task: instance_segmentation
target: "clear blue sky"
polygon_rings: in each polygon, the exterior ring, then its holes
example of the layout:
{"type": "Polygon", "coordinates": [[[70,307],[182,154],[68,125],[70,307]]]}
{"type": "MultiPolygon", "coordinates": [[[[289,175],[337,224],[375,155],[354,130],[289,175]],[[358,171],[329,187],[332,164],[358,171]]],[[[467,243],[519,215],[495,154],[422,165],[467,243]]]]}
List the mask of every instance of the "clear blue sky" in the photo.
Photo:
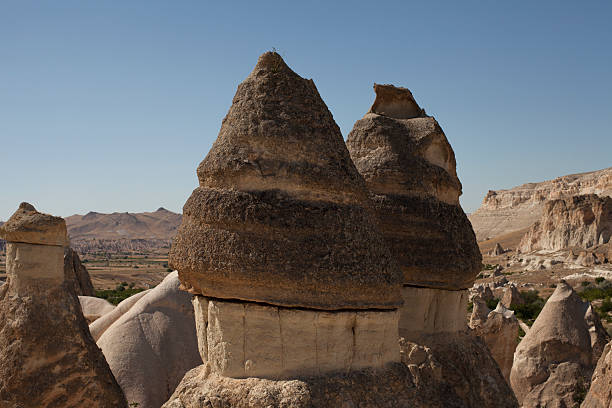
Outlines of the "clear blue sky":
{"type": "Polygon", "coordinates": [[[608,1],[449,1],[277,2],[134,1],[0,1],[0,168],[1,172],[0,219],[7,219],[21,201],[33,202],[40,210],[63,216],[91,211],[152,211],[161,206],[178,212],[197,183],[196,168],[213,143],[239,83],[248,75],[260,54],[275,47],[298,74],[313,79],[345,136],[373,102],[372,82],[391,83],[410,88],[421,105],[440,122],[456,153],[458,173],[465,189],[461,200],[466,211],[477,209],[486,191],[612,166],[612,3],[608,1]]]}

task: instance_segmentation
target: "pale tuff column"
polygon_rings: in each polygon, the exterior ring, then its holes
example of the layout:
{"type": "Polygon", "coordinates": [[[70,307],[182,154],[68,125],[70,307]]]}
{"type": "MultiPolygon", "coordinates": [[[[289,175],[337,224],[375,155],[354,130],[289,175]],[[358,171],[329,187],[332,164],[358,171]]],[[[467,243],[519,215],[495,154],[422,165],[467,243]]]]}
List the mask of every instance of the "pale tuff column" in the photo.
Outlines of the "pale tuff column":
{"type": "Polygon", "coordinates": [[[410,341],[417,341],[423,337],[434,334],[459,332],[465,330],[467,326],[467,314],[468,290],[461,290],[455,291],[427,288],[404,286],[402,290],[404,305],[400,308],[399,329],[400,336],[410,341]]]}
{"type": "Polygon", "coordinates": [[[334,372],[345,372],[366,368],[383,369],[387,364],[400,361],[399,346],[397,342],[399,312],[395,310],[389,311],[346,311],[332,312],[275,307],[246,302],[230,302],[208,299],[198,296],[194,303],[196,314],[198,341],[203,360],[209,363],[212,370],[224,376],[235,378],[255,377],[273,379],[287,379],[302,375],[317,375],[334,372]]]}
{"type": "Polygon", "coordinates": [[[63,283],[64,279],[63,259],[64,253],[64,248],[60,246],[41,245],[12,242],[7,242],[6,262],[7,268],[7,278],[11,283],[10,288],[13,293],[20,295],[24,295],[28,293],[33,282],[37,282],[37,287],[41,284],[48,287],[55,287],[63,283]]]}

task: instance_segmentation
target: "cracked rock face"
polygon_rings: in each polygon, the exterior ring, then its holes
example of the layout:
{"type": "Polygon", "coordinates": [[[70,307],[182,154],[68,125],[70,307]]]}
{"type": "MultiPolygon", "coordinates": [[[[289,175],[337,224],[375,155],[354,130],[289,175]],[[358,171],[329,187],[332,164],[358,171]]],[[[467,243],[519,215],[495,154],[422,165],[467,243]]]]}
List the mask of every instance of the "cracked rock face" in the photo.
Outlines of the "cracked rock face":
{"type": "Polygon", "coordinates": [[[209,362],[214,372],[233,378],[257,377],[261,378],[282,379],[317,375],[332,372],[345,372],[369,368],[383,369],[387,364],[399,361],[398,334],[398,311],[332,312],[273,307],[250,303],[211,300],[198,296],[194,301],[197,321],[199,347],[203,361],[209,362]]]}
{"type": "Polygon", "coordinates": [[[363,180],[352,162],[339,129],[312,81],[301,78],[289,68],[278,54],[269,52],[262,55],[253,71],[239,87],[213,147],[198,168],[199,187],[194,190],[184,207],[183,220],[169,255],[171,266],[178,270],[182,285],[192,293],[211,297],[258,302],[287,307],[303,307],[328,310],[355,309],[395,309],[401,304],[400,289],[401,275],[367,209],[367,194],[363,180]]]}
{"type": "Polygon", "coordinates": [[[0,288],[0,380],[0,407],[127,407],[127,402],[104,358],[90,334],[72,283],[65,280],[63,245],[67,243],[66,228],[63,219],[39,213],[29,204],[23,203],[15,214],[0,230],[0,237],[7,239],[7,283],[0,288]]]}
{"type": "Polygon", "coordinates": [[[612,343],[608,343],[605,347],[602,353],[591,380],[591,385],[582,406],[584,408],[608,408],[612,407],[612,343]]]}
{"type": "Polygon", "coordinates": [[[564,199],[552,200],[545,203],[542,218],[532,226],[522,238],[519,248],[522,252],[527,252],[544,249],[549,250],[558,250],[574,246],[588,248],[600,244],[605,244],[609,242],[612,235],[612,198],[592,194],[575,196],[564,199]]]}
{"type": "Polygon", "coordinates": [[[75,293],[79,296],[94,296],[95,294],[93,285],[86,267],[82,264],[78,255],[72,248],[66,246],[64,254],[64,263],[65,279],[73,284],[75,293]]]}
{"type": "Polygon", "coordinates": [[[387,85],[375,85],[376,100],[370,112],[356,122],[346,142],[353,161],[365,180],[381,230],[393,255],[397,260],[402,270],[405,284],[442,289],[457,290],[469,288],[480,270],[481,257],[471,225],[459,204],[461,185],[456,174],[454,153],[443,132],[435,119],[417,111],[408,101],[415,101],[408,90],[387,85]],[[401,104],[396,101],[402,93],[405,101],[401,104]],[[382,109],[386,106],[393,106],[393,109],[382,109]]]}

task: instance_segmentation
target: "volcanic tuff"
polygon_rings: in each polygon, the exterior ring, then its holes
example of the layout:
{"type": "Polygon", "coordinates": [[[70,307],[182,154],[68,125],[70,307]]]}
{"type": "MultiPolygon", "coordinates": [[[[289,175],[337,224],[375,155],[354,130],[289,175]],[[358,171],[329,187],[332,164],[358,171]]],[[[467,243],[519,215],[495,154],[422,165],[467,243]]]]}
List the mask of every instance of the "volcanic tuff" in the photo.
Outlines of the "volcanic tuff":
{"type": "Polygon", "coordinates": [[[199,185],[185,204],[183,220],[170,252],[170,266],[178,270],[182,284],[193,293],[220,298],[248,300],[289,307],[297,306],[332,310],[336,309],[395,308],[401,303],[399,291],[400,275],[367,210],[367,194],[363,180],[351,160],[339,129],[321,98],[312,80],[303,79],[291,70],[276,53],[262,54],[252,73],[240,84],[214,145],[198,168],[199,185]]]}
{"type": "Polygon", "coordinates": [[[583,302],[568,284],[562,281],[548,300],[534,323],[516,349],[510,379],[512,387],[519,401],[525,408],[543,406],[573,406],[576,399],[588,386],[597,356],[593,356],[593,347],[598,341],[591,336],[590,327],[592,323],[588,321],[589,307],[588,302],[583,302]]]}
{"type": "Polygon", "coordinates": [[[67,240],[65,223],[61,218],[39,213],[30,204],[22,203],[18,210],[0,230],[0,235],[7,240],[7,283],[0,287],[0,393],[0,407],[46,407],[53,408],[84,407],[127,407],[127,403],[102,354],[91,337],[72,283],[65,280],[63,256],[67,240]]]}
{"type": "Polygon", "coordinates": [[[471,286],[481,267],[481,256],[470,224],[459,204],[461,185],[457,177],[454,153],[444,133],[434,118],[426,116],[416,103],[409,90],[388,85],[374,85],[376,99],[369,112],[361,119],[356,122],[346,142],[355,165],[366,181],[381,230],[393,255],[398,261],[403,272],[405,284],[452,290],[463,289],[471,286]]]}
{"type": "Polygon", "coordinates": [[[602,196],[612,197],[612,167],[601,170],[559,177],[553,180],[536,183],[529,183],[507,190],[489,191],[484,199],[480,208],[469,216],[479,241],[502,234],[525,229],[541,218],[545,200],[550,200],[566,198],[576,195],[595,194],[602,196]]]}
{"type": "Polygon", "coordinates": [[[600,197],[594,194],[574,196],[569,198],[547,201],[544,206],[542,218],[534,224],[524,236],[519,246],[520,250],[524,252],[543,249],[550,250],[557,250],[572,247],[590,248],[595,245],[608,243],[612,234],[612,197],[600,197]]]}

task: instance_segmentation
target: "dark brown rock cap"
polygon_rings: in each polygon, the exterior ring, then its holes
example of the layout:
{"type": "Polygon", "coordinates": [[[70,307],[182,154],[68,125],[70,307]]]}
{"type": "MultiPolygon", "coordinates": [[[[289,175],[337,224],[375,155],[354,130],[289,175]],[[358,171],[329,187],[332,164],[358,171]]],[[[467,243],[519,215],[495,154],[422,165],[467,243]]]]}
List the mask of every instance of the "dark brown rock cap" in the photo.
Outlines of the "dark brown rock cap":
{"type": "Polygon", "coordinates": [[[60,246],[64,246],[68,245],[67,231],[65,222],[63,218],[50,215],[38,212],[30,203],[23,202],[9,220],[0,227],[0,238],[4,239],[9,242],[17,242],[41,245],[60,246]]]}
{"type": "Polygon", "coordinates": [[[471,225],[459,204],[461,185],[457,177],[454,153],[444,133],[434,118],[426,116],[417,104],[409,90],[388,85],[375,85],[376,100],[369,113],[356,122],[346,142],[353,161],[365,180],[376,212],[380,228],[392,253],[403,271],[405,284],[453,290],[464,289],[471,286],[481,267],[481,257],[471,225]],[[387,104],[392,105],[394,109],[383,109],[387,104]]]}
{"type": "Polygon", "coordinates": [[[269,52],[261,56],[254,70],[239,87],[213,147],[198,168],[199,185],[184,206],[182,224],[174,240],[169,258],[172,267],[178,270],[182,285],[191,292],[205,296],[267,303],[279,306],[312,308],[328,310],[347,309],[393,309],[400,305],[401,274],[366,207],[368,194],[363,180],[352,162],[339,129],[312,81],[301,78],[289,68],[278,54],[269,52]]]}

